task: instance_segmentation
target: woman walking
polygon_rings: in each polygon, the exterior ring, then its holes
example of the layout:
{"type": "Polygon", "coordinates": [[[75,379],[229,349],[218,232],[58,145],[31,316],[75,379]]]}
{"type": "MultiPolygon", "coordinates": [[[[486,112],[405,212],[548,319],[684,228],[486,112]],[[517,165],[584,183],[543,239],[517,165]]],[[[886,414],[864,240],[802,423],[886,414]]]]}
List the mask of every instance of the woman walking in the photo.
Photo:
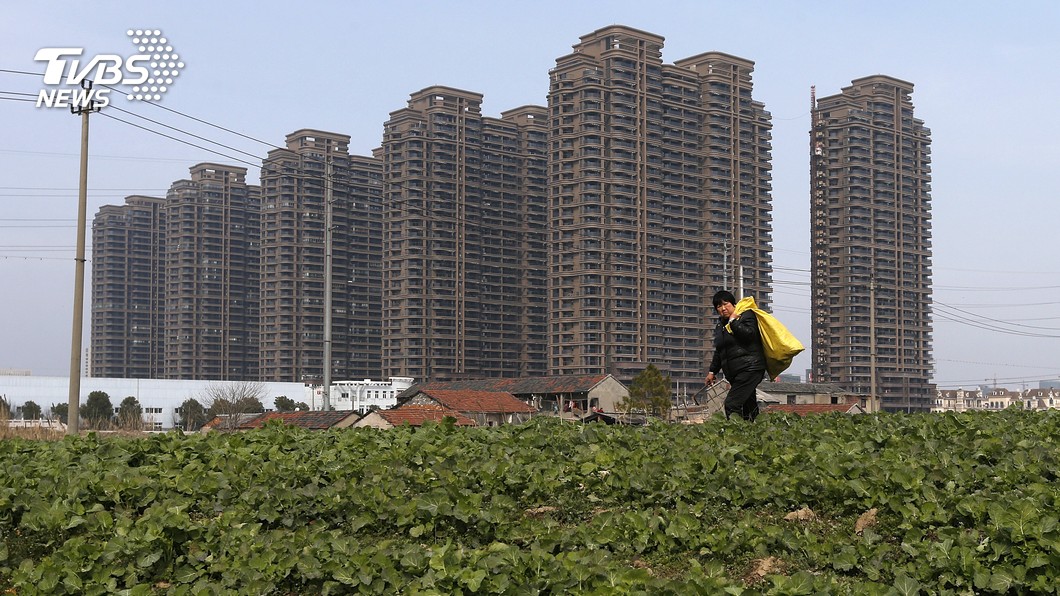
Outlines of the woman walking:
{"type": "Polygon", "coordinates": [[[755,391],[765,376],[766,366],[764,353],[756,315],[750,311],[745,311],[739,315],[735,314],[736,299],[730,291],[721,290],[713,296],[712,303],[719,316],[714,338],[714,354],[706,379],[708,386],[714,382],[720,370],[731,385],[723,407],[727,418],[735,414],[751,422],[760,414],[755,391]]]}

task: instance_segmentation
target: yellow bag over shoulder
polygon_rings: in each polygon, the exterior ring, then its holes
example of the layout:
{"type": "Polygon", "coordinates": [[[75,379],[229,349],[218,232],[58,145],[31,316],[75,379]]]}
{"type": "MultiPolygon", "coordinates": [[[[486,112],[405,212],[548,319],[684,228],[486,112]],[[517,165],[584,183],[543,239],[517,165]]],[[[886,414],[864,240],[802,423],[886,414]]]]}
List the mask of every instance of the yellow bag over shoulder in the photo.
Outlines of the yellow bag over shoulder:
{"type": "MultiPolygon", "coordinates": [[[[790,366],[794,357],[805,349],[799,340],[778,320],[772,315],[765,311],[758,308],[753,297],[744,297],[735,306],[734,314],[738,315],[744,311],[751,310],[756,316],[764,350],[767,370],[770,379],[774,379],[790,366]]],[[[726,324],[726,329],[731,332],[726,324]]]]}

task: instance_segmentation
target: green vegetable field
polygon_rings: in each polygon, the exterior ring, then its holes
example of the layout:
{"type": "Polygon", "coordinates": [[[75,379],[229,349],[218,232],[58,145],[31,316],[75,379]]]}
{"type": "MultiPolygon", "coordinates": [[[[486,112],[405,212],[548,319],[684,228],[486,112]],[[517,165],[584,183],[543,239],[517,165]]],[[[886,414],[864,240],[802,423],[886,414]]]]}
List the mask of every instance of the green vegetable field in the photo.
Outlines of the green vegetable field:
{"type": "Polygon", "coordinates": [[[184,436],[177,433],[136,438],[87,436],[52,442],[9,439],[0,442],[0,594],[829,594],[911,594],[1054,593],[1060,590],[1060,412],[1009,411],[990,413],[792,417],[766,414],[753,424],[715,419],[701,425],[654,424],[644,427],[577,425],[547,418],[502,428],[458,428],[444,424],[414,430],[341,430],[319,433],[272,425],[258,431],[184,436]]]}

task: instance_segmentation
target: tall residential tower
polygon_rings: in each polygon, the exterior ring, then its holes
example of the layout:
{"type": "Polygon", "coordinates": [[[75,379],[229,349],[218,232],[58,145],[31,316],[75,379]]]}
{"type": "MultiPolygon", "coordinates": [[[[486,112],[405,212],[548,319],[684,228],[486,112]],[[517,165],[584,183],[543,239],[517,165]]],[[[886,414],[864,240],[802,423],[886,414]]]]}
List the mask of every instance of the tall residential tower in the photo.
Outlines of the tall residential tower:
{"type": "Polygon", "coordinates": [[[767,309],[771,300],[771,122],[769,113],[752,96],[752,61],[712,51],[664,65],[661,59],[663,37],[622,26],[611,26],[583,36],[571,54],[560,57],[550,75],[549,105],[549,373],[557,375],[610,373],[627,382],[651,362],[685,387],[701,384],[712,354],[711,340],[715,317],[710,299],[721,288],[753,297],[767,309]]]}
{"type": "Polygon", "coordinates": [[[190,168],[190,178],[172,183],[166,199],[165,314],[165,379],[258,380],[260,229],[260,196],[258,187],[246,184],[246,168],[210,163],[200,163],[190,168]]]}
{"type": "Polygon", "coordinates": [[[119,378],[161,378],[164,373],[164,309],[165,199],[137,195],[126,198],[124,205],[105,205],[100,208],[92,222],[92,287],[89,376],[119,378]]]}
{"type": "Polygon", "coordinates": [[[546,155],[547,145],[546,112],[542,107],[527,106],[503,112],[500,119],[481,116],[482,94],[435,85],[412,94],[407,107],[393,112],[385,125],[381,153],[385,167],[386,207],[384,246],[384,375],[410,377],[423,381],[468,378],[539,376],[545,373],[546,305],[545,301],[546,155]]]}
{"type": "Polygon", "coordinates": [[[380,161],[348,154],[349,136],[325,131],[301,129],[286,136],[286,147],[270,151],[262,166],[261,368],[263,381],[322,382],[324,374],[325,333],[326,207],[331,202],[332,221],[331,264],[332,281],[331,370],[333,380],[358,380],[380,376],[380,353],[382,193],[380,161]]]}
{"type": "Polygon", "coordinates": [[[812,367],[815,381],[833,383],[861,394],[875,393],[876,404],[886,410],[928,411],[936,392],[931,382],[931,321],[930,130],[915,116],[911,99],[912,83],[877,74],[855,80],[839,94],[818,99],[812,113],[811,150],[812,367]]]}

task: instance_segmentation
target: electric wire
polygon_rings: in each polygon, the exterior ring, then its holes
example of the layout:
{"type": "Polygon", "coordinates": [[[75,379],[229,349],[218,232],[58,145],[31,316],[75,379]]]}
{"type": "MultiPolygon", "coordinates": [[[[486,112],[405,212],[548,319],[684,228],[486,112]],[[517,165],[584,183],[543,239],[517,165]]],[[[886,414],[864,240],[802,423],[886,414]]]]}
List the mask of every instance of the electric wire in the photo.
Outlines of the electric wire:
{"type": "Polygon", "coordinates": [[[123,123],[130,126],[144,130],[199,149],[245,164],[249,165],[256,168],[261,166],[251,162],[225,154],[215,150],[169,135],[111,115],[104,112],[99,112],[100,115],[123,123]]]}

